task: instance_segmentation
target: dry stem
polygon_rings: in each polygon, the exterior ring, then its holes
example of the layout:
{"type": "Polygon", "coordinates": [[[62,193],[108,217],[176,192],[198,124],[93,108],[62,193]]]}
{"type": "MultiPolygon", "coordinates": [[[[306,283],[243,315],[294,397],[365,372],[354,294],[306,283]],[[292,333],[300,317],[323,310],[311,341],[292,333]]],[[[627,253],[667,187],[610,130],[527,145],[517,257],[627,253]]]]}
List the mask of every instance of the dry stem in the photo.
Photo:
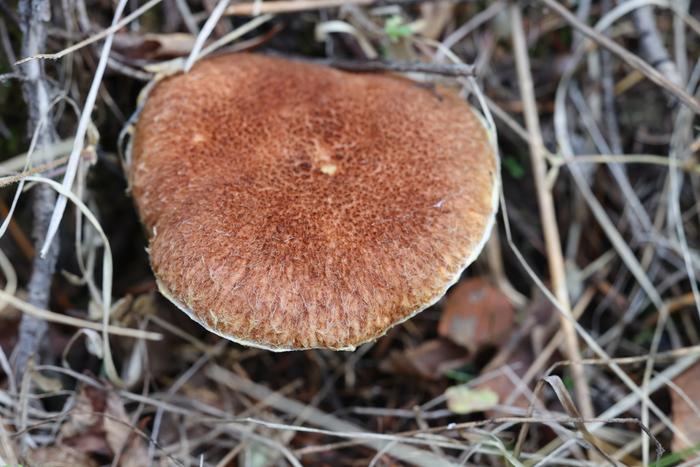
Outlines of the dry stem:
{"type": "MultiPolygon", "coordinates": [[[[43,127],[39,128],[39,122],[50,113],[49,105],[50,99],[42,62],[34,61],[23,65],[25,77],[23,88],[24,96],[28,106],[30,119],[29,128],[39,132],[38,142],[40,147],[48,147],[55,139],[55,132],[50,118],[46,118],[43,127]]],[[[23,35],[22,53],[27,56],[35,55],[44,49],[46,37],[45,25],[50,19],[50,3],[46,0],[22,0],[19,5],[23,35]]],[[[27,286],[29,303],[39,308],[46,308],[49,300],[52,278],[56,265],[58,253],[58,242],[54,239],[46,257],[34,256],[32,275],[27,286]]],[[[15,371],[18,381],[24,372],[28,361],[40,351],[42,340],[48,328],[44,320],[28,314],[24,314],[21,321],[15,359],[15,371]]],[[[56,195],[49,186],[40,185],[35,188],[33,203],[34,224],[32,231],[35,244],[38,248],[43,244],[56,195]]]]}
{"type": "MultiPolygon", "coordinates": [[[[547,187],[546,178],[547,169],[545,156],[546,152],[542,138],[534,91],[520,6],[514,2],[510,7],[510,17],[517,73],[529,137],[528,139],[540,213],[554,295],[566,311],[570,314],[571,308],[566,281],[566,276],[552,193],[547,187]]],[[[584,418],[593,418],[594,412],[588,386],[582,364],[574,364],[571,370],[579,408],[584,418]]],[[[577,361],[581,359],[576,332],[571,322],[562,315],[561,324],[565,339],[566,352],[570,360],[577,361]]]]}

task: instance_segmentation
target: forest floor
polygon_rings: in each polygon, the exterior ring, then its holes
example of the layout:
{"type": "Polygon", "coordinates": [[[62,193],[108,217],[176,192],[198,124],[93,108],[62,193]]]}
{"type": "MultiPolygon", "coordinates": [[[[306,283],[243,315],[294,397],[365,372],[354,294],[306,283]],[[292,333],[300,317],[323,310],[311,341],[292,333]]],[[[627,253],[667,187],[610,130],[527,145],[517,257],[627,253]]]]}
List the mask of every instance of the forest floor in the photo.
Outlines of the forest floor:
{"type": "Polygon", "coordinates": [[[231,2],[208,0],[69,0],[0,2],[0,206],[4,221],[0,232],[0,465],[175,465],[179,466],[358,465],[575,465],[699,465],[700,434],[700,4],[689,0],[461,1],[316,0],[231,2]],[[167,66],[180,66],[193,52],[216,42],[217,52],[245,51],[362,64],[370,60],[388,71],[419,62],[425,65],[411,76],[456,87],[493,123],[502,163],[502,195],[497,225],[485,251],[442,301],[354,352],[310,351],[272,353],[227,342],[201,328],[160,295],[149,265],[145,236],[129,193],[123,168],[124,133],[128,133],[141,89],[167,66]],[[439,71],[454,64],[469,64],[455,77],[439,71]]]}

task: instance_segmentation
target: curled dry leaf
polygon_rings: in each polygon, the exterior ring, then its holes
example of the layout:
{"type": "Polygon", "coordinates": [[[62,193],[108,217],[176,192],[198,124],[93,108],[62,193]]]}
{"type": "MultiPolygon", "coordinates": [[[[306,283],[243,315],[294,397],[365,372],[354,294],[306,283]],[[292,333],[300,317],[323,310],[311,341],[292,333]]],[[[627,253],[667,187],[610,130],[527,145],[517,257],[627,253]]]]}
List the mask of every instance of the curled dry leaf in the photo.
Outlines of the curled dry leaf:
{"type": "Polygon", "coordinates": [[[615,466],[619,465],[606,453],[604,443],[591,433],[587,429],[580,413],[566,387],[560,377],[556,375],[551,375],[543,378],[543,381],[550,385],[556,396],[568,415],[575,420],[574,425],[581,435],[598,454],[608,461],[610,465],[615,466]]]}
{"type": "Polygon", "coordinates": [[[447,297],[438,328],[438,333],[473,352],[485,344],[497,344],[509,334],[513,327],[515,314],[513,307],[504,294],[481,277],[463,281],[456,286],[447,297]]]}
{"type": "Polygon", "coordinates": [[[673,381],[683,394],[671,388],[672,414],[673,423],[685,434],[692,444],[687,444],[677,437],[673,437],[672,448],[674,452],[687,452],[686,458],[690,459],[695,458],[700,458],[700,453],[697,449],[700,444],[700,363],[696,363],[680,375],[676,377],[673,381]]]}

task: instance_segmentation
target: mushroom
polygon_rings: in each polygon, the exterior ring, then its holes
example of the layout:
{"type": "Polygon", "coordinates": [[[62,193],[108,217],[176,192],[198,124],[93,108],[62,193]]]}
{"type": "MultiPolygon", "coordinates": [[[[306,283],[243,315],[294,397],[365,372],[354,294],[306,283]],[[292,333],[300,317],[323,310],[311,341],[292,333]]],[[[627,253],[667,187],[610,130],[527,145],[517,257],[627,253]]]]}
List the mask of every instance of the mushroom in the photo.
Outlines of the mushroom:
{"type": "Polygon", "coordinates": [[[499,162],[483,123],[474,110],[455,94],[443,88],[431,89],[391,74],[348,73],[317,65],[254,54],[228,54],[200,61],[190,72],[161,80],[151,91],[136,126],[130,174],[133,196],[149,237],[150,260],[160,291],[193,319],[212,332],[238,343],[276,351],[321,348],[349,350],[378,337],[437,301],[481,251],[494,222],[497,201],[499,162]]]}

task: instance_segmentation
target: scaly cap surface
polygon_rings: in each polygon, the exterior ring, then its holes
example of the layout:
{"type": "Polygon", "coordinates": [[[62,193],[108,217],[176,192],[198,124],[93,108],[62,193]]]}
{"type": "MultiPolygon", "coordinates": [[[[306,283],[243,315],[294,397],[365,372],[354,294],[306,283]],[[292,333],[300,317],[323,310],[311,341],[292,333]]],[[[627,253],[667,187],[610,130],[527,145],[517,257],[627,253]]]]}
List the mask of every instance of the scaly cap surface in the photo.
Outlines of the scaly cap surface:
{"type": "Polygon", "coordinates": [[[393,75],[348,73],[319,66],[252,54],[234,54],[203,60],[188,73],[170,77],[157,84],[148,98],[135,130],[131,176],[133,195],[149,235],[151,263],[162,292],[203,326],[222,336],[240,343],[275,350],[314,348],[350,349],[384,334],[386,330],[437,301],[482,248],[494,221],[498,184],[498,162],[481,121],[467,104],[451,93],[431,89],[393,75]]]}

